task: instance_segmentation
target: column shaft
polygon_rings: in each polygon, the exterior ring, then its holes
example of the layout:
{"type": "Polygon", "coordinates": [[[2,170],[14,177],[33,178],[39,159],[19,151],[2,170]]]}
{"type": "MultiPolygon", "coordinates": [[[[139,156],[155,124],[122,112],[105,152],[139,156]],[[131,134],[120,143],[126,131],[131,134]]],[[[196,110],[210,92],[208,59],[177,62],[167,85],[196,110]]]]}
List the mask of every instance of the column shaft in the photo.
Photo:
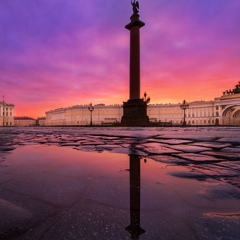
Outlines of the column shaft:
{"type": "Polygon", "coordinates": [[[139,26],[135,25],[137,26],[133,26],[130,30],[130,99],[140,99],[140,41],[139,26]]]}

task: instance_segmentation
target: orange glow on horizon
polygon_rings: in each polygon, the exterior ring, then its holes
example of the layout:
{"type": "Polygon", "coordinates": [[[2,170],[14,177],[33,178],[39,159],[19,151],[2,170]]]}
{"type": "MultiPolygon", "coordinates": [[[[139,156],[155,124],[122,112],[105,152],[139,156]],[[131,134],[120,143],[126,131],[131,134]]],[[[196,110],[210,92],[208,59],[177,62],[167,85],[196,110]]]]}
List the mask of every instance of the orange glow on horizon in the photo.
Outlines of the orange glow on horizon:
{"type": "MultiPolygon", "coordinates": [[[[61,4],[45,1],[41,3],[41,7],[36,8],[35,3],[30,5],[24,2],[19,5],[11,2],[7,4],[1,1],[0,8],[5,10],[2,19],[5,28],[0,28],[0,34],[2,38],[0,42],[0,94],[5,95],[6,102],[15,105],[15,116],[26,116],[35,118],[45,116],[45,112],[53,109],[70,107],[76,105],[83,105],[103,103],[107,105],[116,104],[121,104],[129,99],[129,31],[125,29],[125,25],[129,23],[132,12],[132,6],[127,2],[122,1],[117,8],[111,3],[99,4],[94,1],[65,1],[61,4]],[[96,12],[99,20],[94,22],[92,16],[96,16],[96,12]]],[[[211,4],[211,9],[207,0],[189,2],[185,0],[159,1],[141,1],[140,20],[147,24],[141,29],[141,97],[145,91],[151,99],[150,104],[181,103],[184,99],[188,102],[197,101],[210,101],[221,96],[223,91],[233,88],[240,81],[239,37],[240,1],[213,0],[219,4],[211,4]]]]}
{"type": "MultiPolygon", "coordinates": [[[[221,97],[224,90],[230,89],[228,83],[224,88],[223,84],[216,87],[216,83],[212,83],[212,87],[209,87],[207,90],[203,91],[197,83],[194,89],[192,86],[187,86],[183,88],[171,86],[169,89],[166,89],[166,85],[163,89],[159,88],[151,88],[147,89],[147,94],[151,99],[150,104],[176,104],[181,103],[185,98],[187,102],[202,101],[210,101],[217,97],[221,97]]],[[[15,103],[15,116],[26,116],[34,118],[45,117],[45,112],[56,109],[60,108],[64,108],[71,107],[77,105],[88,105],[91,103],[94,105],[98,104],[113,105],[117,104],[121,105],[123,102],[128,100],[130,97],[125,94],[119,95],[112,97],[113,96],[108,96],[100,98],[94,98],[90,93],[89,96],[85,94],[84,102],[79,102],[82,100],[74,98],[67,101],[63,100],[59,101],[56,97],[56,101],[52,102],[38,104],[34,106],[34,104],[29,103],[28,105],[15,103]]],[[[143,91],[142,97],[144,93],[143,91]]]]}

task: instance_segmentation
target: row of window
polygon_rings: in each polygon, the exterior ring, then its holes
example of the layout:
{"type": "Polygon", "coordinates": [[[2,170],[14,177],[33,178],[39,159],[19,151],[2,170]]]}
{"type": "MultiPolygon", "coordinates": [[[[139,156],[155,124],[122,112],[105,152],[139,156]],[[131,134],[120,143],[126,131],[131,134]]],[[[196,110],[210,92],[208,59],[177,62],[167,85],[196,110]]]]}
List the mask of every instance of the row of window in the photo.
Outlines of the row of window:
{"type": "Polygon", "coordinates": [[[2,109],[8,111],[8,109],[11,113],[13,109],[12,108],[8,108],[6,107],[2,109]]]}
{"type": "Polygon", "coordinates": [[[2,125],[7,126],[13,126],[13,123],[11,122],[6,122],[2,125]]]}
{"type": "MultiPolygon", "coordinates": [[[[208,117],[218,117],[219,115],[219,113],[216,113],[216,115],[204,115],[204,116],[200,114],[201,115],[197,114],[196,113],[196,117],[195,114],[190,115],[192,114],[190,114],[186,115],[188,114],[184,115],[189,118],[193,118],[208,117]]],[[[182,118],[183,116],[183,114],[160,114],[159,117],[166,118],[182,118]]],[[[153,115],[155,114],[149,114],[149,117],[155,118],[157,117],[153,115]]]]}
{"type": "Polygon", "coordinates": [[[12,112],[10,112],[9,115],[7,111],[5,115],[5,112],[3,112],[3,116],[12,116],[12,112]]]}
{"type": "MultiPolygon", "coordinates": [[[[214,114],[215,113],[208,111],[210,112],[200,112],[196,111],[198,112],[193,111],[195,112],[186,111],[186,116],[191,117],[202,117],[215,116],[219,116],[219,112],[218,111],[214,114]]],[[[166,116],[181,117],[183,114],[183,112],[178,113],[174,112],[170,112],[167,114],[160,112],[153,111],[149,110],[148,114],[153,116],[155,115],[166,116]]]]}
{"type": "MultiPolygon", "coordinates": [[[[214,114],[211,115],[210,111],[209,113],[208,111],[208,115],[205,111],[204,114],[200,113],[196,113],[196,117],[201,117],[214,116],[214,114]]],[[[193,112],[192,114],[188,113],[188,117],[192,117],[190,116],[195,117],[195,115],[193,112]]],[[[219,112],[216,112],[215,116],[219,116],[219,112]]]]}
{"type": "Polygon", "coordinates": [[[195,120],[190,121],[189,119],[188,124],[208,124],[206,123],[211,124],[211,123],[214,124],[215,122],[215,121],[213,118],[211,122],[210,118],[209,120],[203,120],[197,121],[199,120],[193,121],[195,120]]]}
{"type": "MultiPolygon", "coordinates": [[[[210,120],[211,119],[207,120],[190,120],[186,122],[190,125],[193,124],[199,125],[197,124],[215,124],[215,120],[214,119],[210,120]]],[[[170,121],[174,124],[175,123],[176,124],[180,124],[178,123],[182,124],[182,121],[170,121]]]]}

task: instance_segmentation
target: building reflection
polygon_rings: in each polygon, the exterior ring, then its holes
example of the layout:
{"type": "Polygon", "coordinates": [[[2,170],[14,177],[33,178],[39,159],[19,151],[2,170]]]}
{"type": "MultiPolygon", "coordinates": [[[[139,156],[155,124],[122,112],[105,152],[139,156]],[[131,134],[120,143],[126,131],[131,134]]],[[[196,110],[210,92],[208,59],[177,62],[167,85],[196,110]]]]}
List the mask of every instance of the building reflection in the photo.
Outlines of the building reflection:
{"type": "Polygon", "coordinates": [[[129,157],[130,157],[129,161],[130,167],[130,225],[125,228],[131,235],[131,239],[137,240],[141,234],[145,233],[145,230],[140,227],[140,209],[141,211],[140,204],[141,185],[140,180],[140,169],[141,171],[140,164],[140,160],[141,160],[139,156],[134,154],[130,154],[129,157]]]}

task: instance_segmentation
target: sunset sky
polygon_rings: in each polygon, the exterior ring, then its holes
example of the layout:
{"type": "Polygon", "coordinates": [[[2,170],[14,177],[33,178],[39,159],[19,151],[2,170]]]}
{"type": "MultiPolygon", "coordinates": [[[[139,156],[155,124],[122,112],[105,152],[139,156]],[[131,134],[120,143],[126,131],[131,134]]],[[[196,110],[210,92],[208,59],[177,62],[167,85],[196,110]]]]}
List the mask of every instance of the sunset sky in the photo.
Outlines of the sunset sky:
{"type": "MultiPolygon", "coordinates": [[[[129,99],[129,31],[125,29],[125,25],[129,23],[132,9],[130,0],[34,0],[1,0],[0,5],[0,95],[5,97],[5,102],[15,104],[15,115],[33,117],[44,116],[46,111],[62,107],[92,103],[119,104],[129,99]]],[[[184,98],[189,102],[197,100],[212,100],[216,97],[220,97],[225,90],[234,88],[240,80],[240,0],[139,0],[140,6],[140,19],[147,24],[141,30],[141,96],[146,92],[151,98],[151,103],[175,103],[182,102],[184,98]]]]}

